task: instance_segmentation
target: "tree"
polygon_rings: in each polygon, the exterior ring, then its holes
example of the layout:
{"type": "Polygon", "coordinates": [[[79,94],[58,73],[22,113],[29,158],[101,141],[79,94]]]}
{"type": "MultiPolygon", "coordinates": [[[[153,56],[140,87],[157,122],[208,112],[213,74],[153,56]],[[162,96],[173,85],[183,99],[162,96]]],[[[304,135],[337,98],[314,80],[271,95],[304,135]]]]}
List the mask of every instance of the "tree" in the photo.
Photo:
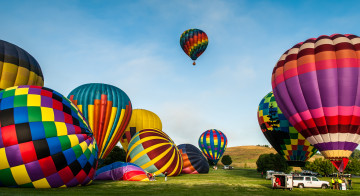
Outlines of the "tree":
{"type": "Polygon", "coordinates": [[[268,170],[281,171],[287,173],[289,173],[292,169],[292,167],[289,167],[284,158],[280,155],[271,153],[272,154],[264,154],[260,155],[257,161],[256,160],[257,170],[259,172],[265,172],[268,170]]]}
{"type": "Polygon", "coordinates": [[[355,149],[351,155],[352,158],[360,159],[360,150],[356,149],[355,149]]]}
{"type": "Polygon", "coordinates": [[[357,175],[360,173],[360,161],[359,159],[350,157],[350,159],[345,170],[344,169],[344,173],[354,174],[357,175]]]}
{"type": "Polygon", "coordinates": [[[232,160],[230,156],[231,155],[224,155],[221,160],[221,161],[223,164],[224,165],[231,165],[232,164],[232,160]]]}
{"type": "Polygon", "coordinates": [[[99,164],[98,168],[100,168],[106,165],[108,165],[115,162],[119,161],[126,162],[126,153],[124,149],[119,147],[120,146],[115,146],[113,149],[105,159],[101,162],[99,162],[99,164]]]}
{"type": "Polygon", "coordinates": [[[333,173],[335,168],[334,167],[330,161],[330,160],[319,158],[318,158],[313,161],[314,162],[309,162],[307,161],[304,167],[301,168],[304,170],[308,170],[319,173],[320,175],[324,176],[328,176],[328,175],[333,173]]]}

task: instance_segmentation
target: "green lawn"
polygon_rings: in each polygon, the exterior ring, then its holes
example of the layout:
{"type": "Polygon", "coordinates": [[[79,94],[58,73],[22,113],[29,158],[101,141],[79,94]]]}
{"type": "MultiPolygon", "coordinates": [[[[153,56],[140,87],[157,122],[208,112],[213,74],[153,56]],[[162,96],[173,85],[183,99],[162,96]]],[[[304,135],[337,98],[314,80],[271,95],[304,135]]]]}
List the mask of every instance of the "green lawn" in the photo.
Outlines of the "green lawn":
{"type": "MultiPolygon", "coordinates": [[[[286,190],[275,190],[271,189],[270,180],[261,179],[259,174],[253,169],[222,170],[222,169],[215,171],[211,170],[209,174],[197,175],[183,175],[176,177],[169,177],[167,182],[164,181],[164,177],[158,177],[157,181],[151,182],[101,181],[95,181],[89,186],[69,188],[49,189],[14,188],[0,188],[0,195],[63,195],[67,196],[76,195],[96,195],[100,196],[117,195],[202,195],[286,195],[328,195],[341,195],[345,194],[354,195],[360,195],[360,178],[353,178],[353,184],[354,190],[345,191],[316,189],[300,189],[296,188],[292,191],[286,190]]],[[[324,180],[329,180],[329,178],[321,178],[324,180]]]]}

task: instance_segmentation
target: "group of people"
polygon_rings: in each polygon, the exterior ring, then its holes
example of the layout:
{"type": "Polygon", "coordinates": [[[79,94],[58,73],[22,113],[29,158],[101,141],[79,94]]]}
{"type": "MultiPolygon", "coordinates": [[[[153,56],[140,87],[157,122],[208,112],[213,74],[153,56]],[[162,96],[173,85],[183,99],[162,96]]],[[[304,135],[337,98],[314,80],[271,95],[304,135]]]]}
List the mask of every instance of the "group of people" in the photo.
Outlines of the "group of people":
{"type": "Polygon", "coordinates": [[[350,177],[347,179],[344,177],[340,177],[340,178],[338,177],[334,179],[334,177],[331,178],[331,183],[332,189],[337,190],[341,190],[343,189],[343,185],[345,185],[346,189],[353,189],[352,186],[352,181],[350,177]]]}
{"type": "Polygon", "coordinates": [[[147,177],[148,177],[150,181],[156,181],[155,178],[156,174],[154,173],[155,174],[151,173],[147,173],[147,177]]]}

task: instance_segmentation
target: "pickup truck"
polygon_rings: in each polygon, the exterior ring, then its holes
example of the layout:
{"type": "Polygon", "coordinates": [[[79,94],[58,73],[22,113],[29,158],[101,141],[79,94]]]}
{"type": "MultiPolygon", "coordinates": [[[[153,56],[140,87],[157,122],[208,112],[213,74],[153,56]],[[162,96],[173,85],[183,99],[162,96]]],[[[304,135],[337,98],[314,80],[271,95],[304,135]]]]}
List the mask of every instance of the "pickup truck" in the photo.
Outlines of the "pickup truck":
{"type": "Polygon", "coordinates": [[[325,189],[329,187],[329,182],[325,181],[320,181],[317,177],[311,176],[294,176],[293,181],[293,185],[294,187],[303,188],[320,188],[325,189]]]}

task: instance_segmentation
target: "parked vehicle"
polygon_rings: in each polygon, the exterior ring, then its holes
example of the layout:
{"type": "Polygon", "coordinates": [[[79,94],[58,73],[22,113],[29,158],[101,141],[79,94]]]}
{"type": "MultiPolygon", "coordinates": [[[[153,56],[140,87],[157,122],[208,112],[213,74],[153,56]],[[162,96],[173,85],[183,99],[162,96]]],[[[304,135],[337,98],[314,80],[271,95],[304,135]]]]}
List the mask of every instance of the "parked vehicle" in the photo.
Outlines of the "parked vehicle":
{"type": "Polygon", "coordinates": [[[316,172],[311,171],[307,170],[303,170],[301,173],[302,176],[317,176],[320,175],[316,172]]]}
{"type": "Polygon", "coordinates": [[[223,168],[223,169],[232,170],[233,168],[233,167],[228,165],[224,165],[223,168]]]}
{"type": "Polygon", "coordinates": [[[329,187],[329,182],[325,181],[320,181],[317,177],[311,176],[294,176],[293,179],[293,185],[294,187],[303,188],[320,188],[325,189],[329,187]]]}
{"type": "Polygon", "coordinates": [[[287,189],[292,190],[293,188],[293,176],[290,174],[273,174],[271,178],[272,188],[275,189],[287,189]]]}
{"type": "Polygon", "coordinates": [[[273,174],[284,174],[284,172],[281,172],[270,170],[269,169],[266,173],[266,179],[269,180],[270,180],[273,174]]]}

